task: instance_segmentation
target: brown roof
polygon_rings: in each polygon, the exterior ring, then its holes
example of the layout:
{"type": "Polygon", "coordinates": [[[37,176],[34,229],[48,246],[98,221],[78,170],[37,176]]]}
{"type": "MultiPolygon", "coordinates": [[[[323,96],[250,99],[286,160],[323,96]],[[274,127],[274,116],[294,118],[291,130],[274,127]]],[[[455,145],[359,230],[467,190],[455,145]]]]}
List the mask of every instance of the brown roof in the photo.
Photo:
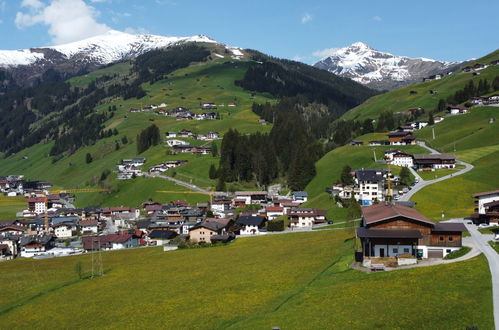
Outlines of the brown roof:
{"type": "Polygon", "coordinates": [[[3,250],[8,249],[8,245],[6,244],[0,244],[0,250],[3,250]]]}
{"type": "Polygon", "coordinates": [[[488,195],[499,194],[499,190],[493,190],[495,191],[482,192],[474,194],[473,197],[475,198],[488,195]]]}
{"type": "Polygon", "coordinates": [[[455,155],[451,154],[414,154],[413,156],[415,160],[441,160],[439,159],[446,160],[455,160],[455,155]]]}
{"type": "Polygon", "coordinates": [[[79,222],[80,226],[94,226],[98,225],[98,221],[96,220],[82,220],[79,222]]]}
{"type": "Polygon", "coordinates": [[[265,191],[236,191],[235,194],[237,196],[243,196],[260,195],[267,195],[267,192],[265,191]]]}
{"type": "Polygon", "coordinates": [[[463,223],[435,223],[434,227],[431,232],[466,232],[468,231],[463,223]]]}
{"type": "Polygon", "coordinates": [[[495,201],[494,201],[487,203],[486,203],[482,206],[487,207],[491,207],[499,205],[499,200],[495,201]]]}
{"type": "Polygon", "coordinates": [[[232,219],[224,218],[205,218],[207,219],[203,222],[213,222],[218,223],[224,226],[224,227],[228,225],[231,220],[232,219]]]}
{"type": "Polygon", "coordinates": [[[360,227],[356,229],[357,237],[364,238],[418,238],[422,238],[421,232],[417,229],[369,229],[364,227],[360,227]]]}
{"type": "Polygon", "coordinates": [[[425,223],[433,225],[434,223],[429,219],[416,210],[412,208],[404,206],[399,205],[395,205],[387,203],[382,203],[369,206],[362,207],[362,213],[364,220],[365,224],[370,224],[385,220],[391,219],[397,217],[403,217],[425,223]]]}
{"type": "Polygon", "coordinates": [[[276,207],[268,206],[270,207],[266,207],[266,211],[269,212],[276,212],[283,211],[284,208],[282,207],[276,207]]]}
{"type": "Polygon", "coordinates": [[[0,231],[13,231],[11,230],[19,231],[23,231],[27,230],[23,227],[21,226],[11,225],[7,225],[9,226],[0,227],[0,231]]]}

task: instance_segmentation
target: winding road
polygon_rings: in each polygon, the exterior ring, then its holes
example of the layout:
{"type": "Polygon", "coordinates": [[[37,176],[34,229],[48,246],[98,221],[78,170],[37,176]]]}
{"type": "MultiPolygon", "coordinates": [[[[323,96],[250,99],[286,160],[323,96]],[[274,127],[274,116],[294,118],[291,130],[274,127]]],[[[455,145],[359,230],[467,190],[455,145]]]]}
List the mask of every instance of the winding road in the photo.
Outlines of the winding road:
{"type": "MultiPolygon", "coordinates": [[[[426,180],[428,181],[423,180],[415,170],[410,167],[409,168],[413,175],[419,180],[417,184],[413,186],[413,188],[409,190],[409,192],[404,195],[400,198],[400,201],[409,201],[412,196],[420,190],[432,184],[446,180],[451,178],[457,176],[461,175],[470,171],[473,169],[473,165],[457,160],[456,163],[460,165],[464,165],[465,168],[457,172],[432,180],[426,180]]],[[[429,147],[423,142],[417,142],[421,147],[425,148],[433,154],[439,153],[439,152],[429,147]]]]}

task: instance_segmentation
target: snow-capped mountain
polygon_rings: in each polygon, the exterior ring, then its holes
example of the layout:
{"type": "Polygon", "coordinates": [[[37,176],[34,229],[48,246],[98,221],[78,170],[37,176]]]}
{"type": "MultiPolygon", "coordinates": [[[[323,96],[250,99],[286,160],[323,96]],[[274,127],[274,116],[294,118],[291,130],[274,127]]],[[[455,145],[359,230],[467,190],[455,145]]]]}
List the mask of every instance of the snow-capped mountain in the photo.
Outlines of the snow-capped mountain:
{"type": "MultiPolygon", "coordinates": [[[[151,50],[191,42],[217,43],[214,39],[201,35],[186,37],[173,37],[143,34],[137,35],[111,30],[104,34],[63,45],[17,50],[0,50],[0,69],[11,71],[17,82],[23,85],[28,84],[49,69],[52,68],[58,71],[73,74],[84,71],[90,71],[100,66],[135,57],[151,50]]],[[[233,47],[226,47],[237,58],[241,53],[239,48],[233,47]]]]}
{"type": "Polygon", "coordinates": [[[458,67],[461,63],[452,63],[423,58],[411,58],[402,56],[398,56],[376,50],[361,42],[357,42],[347,47],[338,49],[333,52],[333,53],[314,64],[314,66],[342,76],[347,77],[373,88],[380,89],[392,89],[402,87],[417,81],[421,81],[425,77],[438,73],[446,73],[451,71],[458,67]]]}
{"type": "Polygon", "coordinates": [[[67,44],[57,46],[53,46],[20,50],[0,50],[0,67],[13,67],[21,65],[30,65],[40,61],[51,61],[51,56],[47,54],[47,51],[57,52],[59,56],[69,60],[77,57],[81,60],[87,61],[96,64],[104,65],[127,58],[136,56],[153,49],[161,48],[177,44],[189,42],[202,42],[215,43],[216,41],[205,36],[201,35],[189,37],[172,37],[144,34],[135,35],[113,30],[111,30],[104,34],[67,44]]]}

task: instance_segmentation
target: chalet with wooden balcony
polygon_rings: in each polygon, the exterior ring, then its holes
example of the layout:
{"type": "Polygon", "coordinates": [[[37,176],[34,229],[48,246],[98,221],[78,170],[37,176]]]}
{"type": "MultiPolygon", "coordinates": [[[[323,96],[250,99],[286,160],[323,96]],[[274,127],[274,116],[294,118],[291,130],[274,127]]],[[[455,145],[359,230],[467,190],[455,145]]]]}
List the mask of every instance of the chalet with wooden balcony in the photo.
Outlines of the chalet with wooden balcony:
{"type": "Polygon", "coordinates": [[[410,255],[420,258],[444,258],[448,253],[462,248],[462,233],[467,230],[462,223],[434,223],[416,210],[409,207],[387,203],[381,203],[362,208],[362,226],[358,228],[356,232],[362,243],[362,253],[364,258],[397,257],[401,255],[410,255]]]}

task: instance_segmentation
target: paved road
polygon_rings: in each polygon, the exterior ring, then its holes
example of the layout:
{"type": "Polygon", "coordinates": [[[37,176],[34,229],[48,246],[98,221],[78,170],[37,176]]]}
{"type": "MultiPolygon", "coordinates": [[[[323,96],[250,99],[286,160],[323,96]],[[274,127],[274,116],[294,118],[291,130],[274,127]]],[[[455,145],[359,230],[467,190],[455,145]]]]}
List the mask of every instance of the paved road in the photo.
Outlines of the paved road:
{"type": "Polygon", "coordinates": [[[180,180],[176,179],[172,177],[160,174],[145,174],[146,177],[159,178],[170,181],[176,183],[176,184],[187,188],[194,191],[205,193],[209,193],[209,191],[205,189],[199,187],[180,180]]]}
{"type": "MultiPolygon", "coordinates": [[[[437,179],[425,181],[418,175],[416,171],[411,168],[409,168],[415,177],[419,179],[419,182],[403,196],[399,199],[402,201],[408,201],[415,193],[429,185],[446,180],[455,176],[458,176],[468,172],[473,169],[473,165],[457,160],[456,163],[460,165],[464,165],[466,167],[459,171],[454,173],[437,179]]],[[[427,146],[422,142],[417,143],[428,150],[432,153],[437,153],[439,152],[427,146]]]]}
{"type": "Polygon", "coordinates": [[[499,330],[499,254],[487,243],[492,239],[492,235],[484,235],[480,233],[477,229],[475,225],[471,225],[464,223],[470,233],[474,244],[483,254],[487,257],[492,277],[493,295],[494,316],[495,328],[497,330],[499,330]]]}

